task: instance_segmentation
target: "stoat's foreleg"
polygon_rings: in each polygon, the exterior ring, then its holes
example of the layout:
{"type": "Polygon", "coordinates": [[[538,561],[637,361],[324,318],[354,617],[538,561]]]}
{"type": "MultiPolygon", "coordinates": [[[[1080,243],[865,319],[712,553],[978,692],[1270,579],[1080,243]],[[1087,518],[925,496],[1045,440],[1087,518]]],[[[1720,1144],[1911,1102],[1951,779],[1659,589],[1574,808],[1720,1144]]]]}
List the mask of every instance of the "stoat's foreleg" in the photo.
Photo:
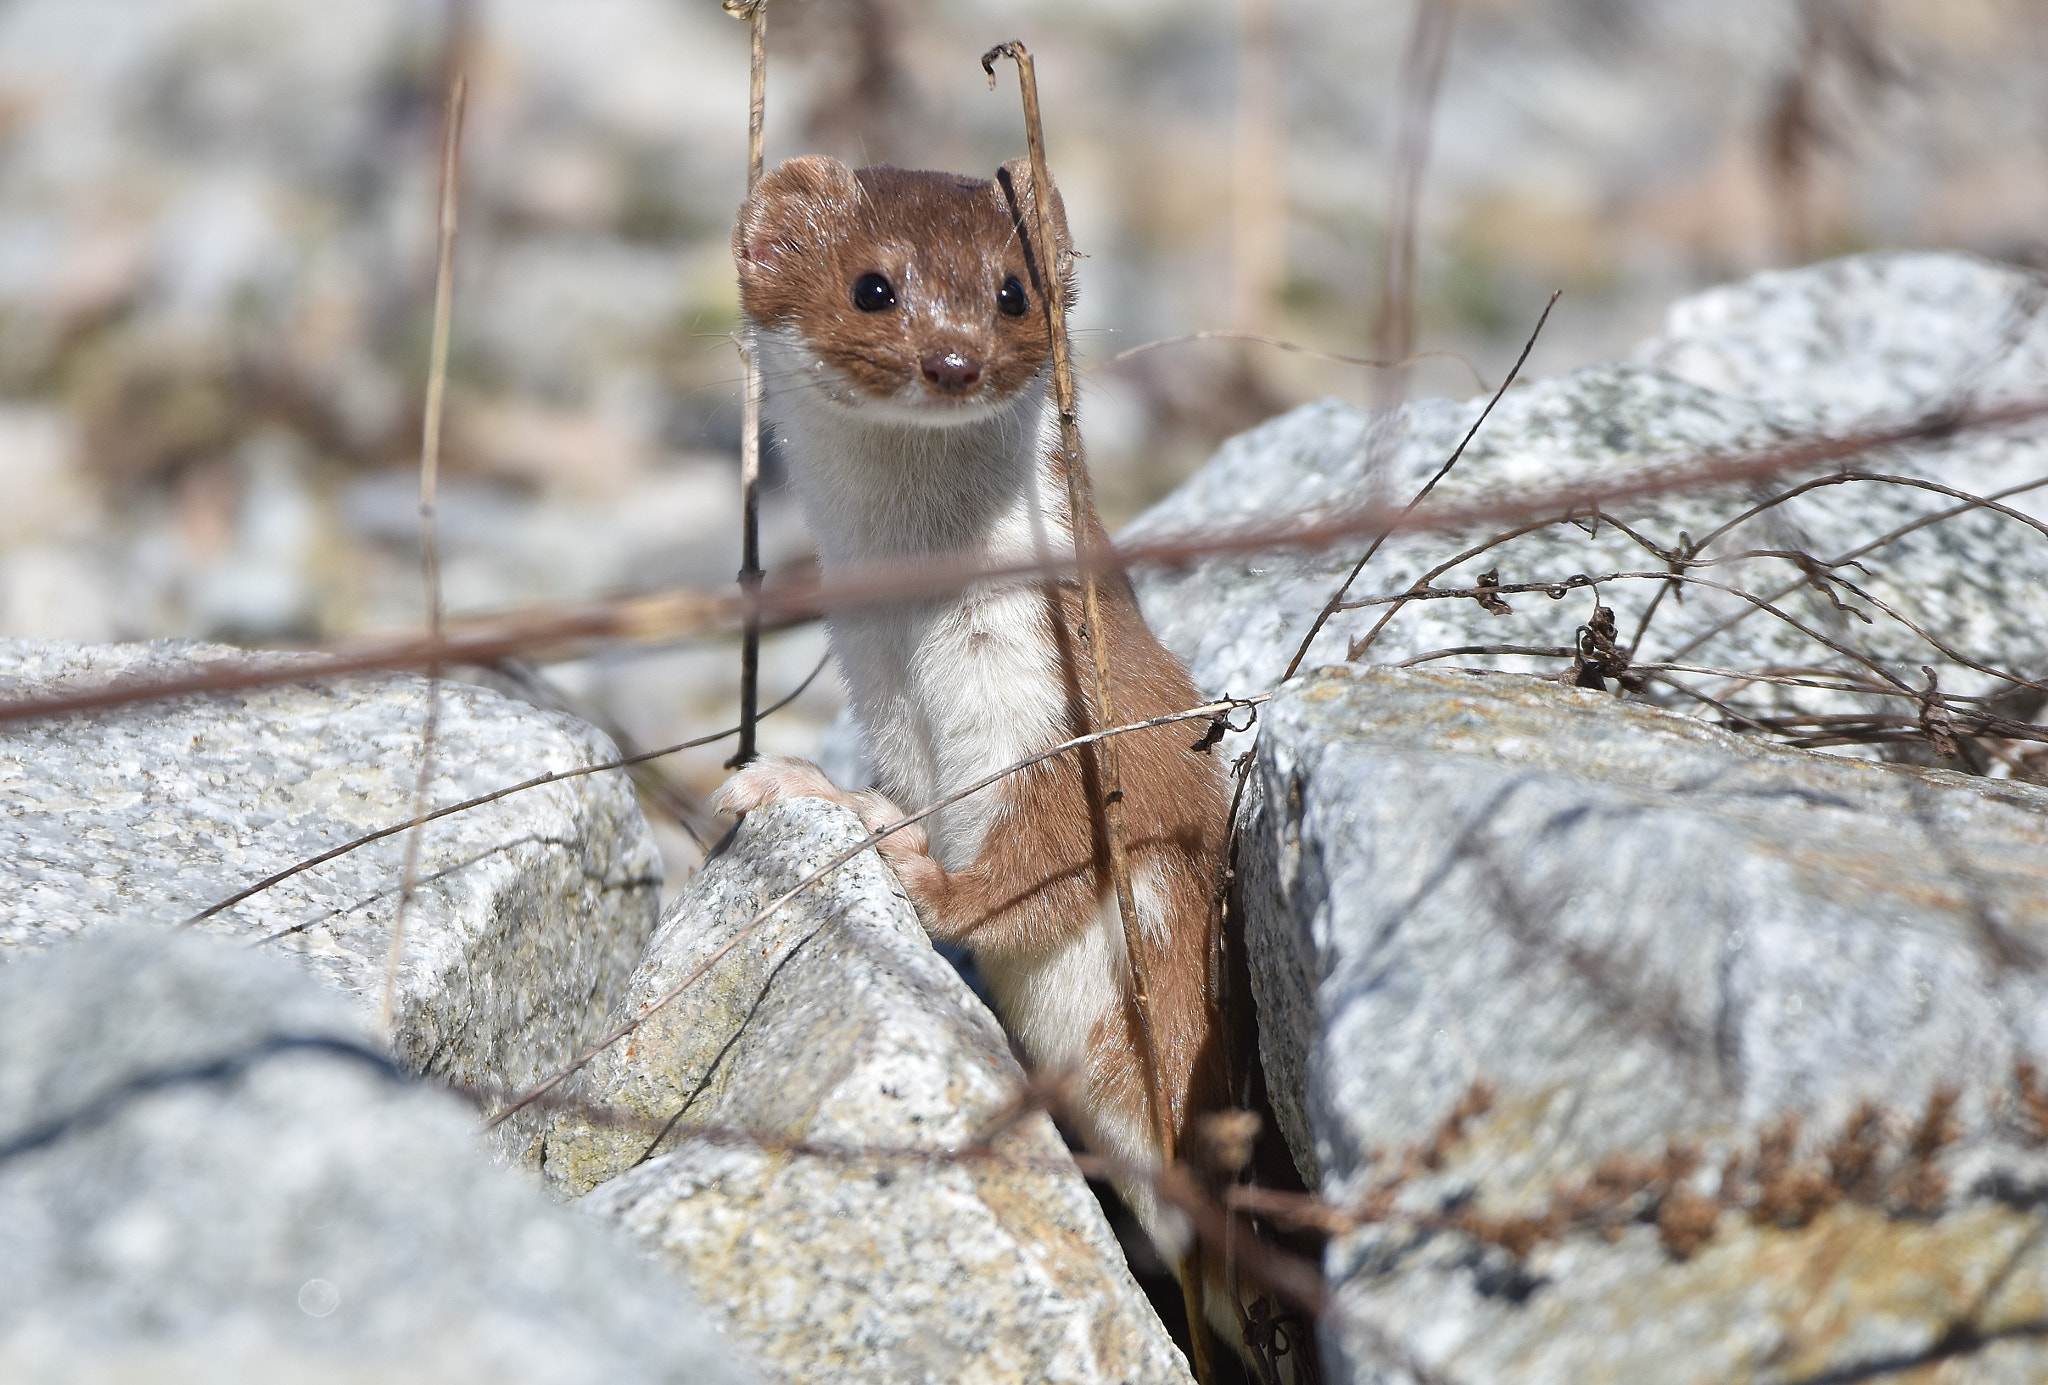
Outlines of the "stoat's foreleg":
{"type": "MultiPolygon", "coordinates": [[[[1057,772],[1022,775],[1011,805],[991,827],[979,857],[965,869],[948,873],[933,856],[923,827],[916,823],[883,837],[877,848],[898,876],[931,938],[1001,952],[1056,944],[1093,917],[1098,892],[1084,817],[1040,799],[1070,788],[1057,772]]],[[[812,762],[790,758],[762,756],[737,772],[712,796],[713,807],[738,816],[784,798],[819,798],[849,808],[872,833],[901,820],[903,813],[884,794],[841,790],[812,762]]]]}
{"type": "MultiPolygon", "coordinates": [[[[843,791],[813,762],[789,757],[758,757],[731,776],[712,796],[712,805],[716,810],[740,816],[771,803],[790,798],[818,798],[851,810],[871,834],[900,821],[905,815],[889,798],[875,791],[843,791]]],[[[912,824],[889,834],[876,847],[898,874],[915,903],[919,895],[911,880],[923,881],[931,873],[944,874],[930,854],[927,836],[921,824],[912,824]]]]}

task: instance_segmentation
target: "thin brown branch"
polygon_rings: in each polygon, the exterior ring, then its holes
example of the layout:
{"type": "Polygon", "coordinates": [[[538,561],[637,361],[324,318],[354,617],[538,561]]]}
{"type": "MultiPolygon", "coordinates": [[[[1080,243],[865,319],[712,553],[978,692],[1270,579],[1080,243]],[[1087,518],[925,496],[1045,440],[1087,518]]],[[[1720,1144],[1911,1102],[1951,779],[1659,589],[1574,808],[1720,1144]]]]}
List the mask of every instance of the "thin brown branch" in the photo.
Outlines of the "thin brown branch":
{"type": "MultiPolygon", "coordinates": [[[[1948,494],[1965,500],[1963,504],[1916,518],[1840,556],[1832,566],[1843,566],[1919,530],[1986,507],[2042,531],[2044,527],[2039,521],[1995,502],[2048,485],[2048,477],[2039,477],[1978,497],[1917,478],[1844,471],[1834,476],[1817,478],[1758,505],[1737,520],[1723,525],[1695,548],[1703,548],[1742,519],[1820,486],[1851,480],[1881,481],[1948,494]]],[[[1676,659],[1746,618],[1752,612],[1737,612],[1669,654],[1676,659]]],[[[1777,601],[1804,584],[1804,578],[1769,595],[1766,600],[1777,601]]]]}
{"type": "Polygon", "coordinates": [[[1470,655],[1514,655],[1547,658],[1571,658],[1575,651],[1569,647],[1493,644],[1458,646],[1427,652],[1396,663],[1391,667],[1406,668],[1443,658],[1470,655]]]}
{"type": "MultiPolygon", "coordinates": [[[[1414,278],[1422,183],[1427,166],[1435,108],[1456,17],[1456,0],[1418,0],[1402,66],[1389,218],[1390,222],[1382,270],[1376,346],[1381,359],[1398,360],[1410,355],[1414,333],[1414,278]]],[[[1378,378],[1375,394],[1378,412],[1385,413],[1398,406],[1406,390],[1406,371],[1395,371],[1378,378]]]]}
{"type": "MultiPolygon", "coordinates": [[[[1107,626],[1101,610],[1098,572],[1090,563],[1095,514],[1080,432],[1065,313],[1068,250],[1056,238],[1052,208],[1054,192],[1045,151],[1033,58],[1023,43],[1014,40],[988,50],[980,61],[994,89],[994,61],[1007,56],[1017,68],[1031,171],[1037,262],[1046,277],[1041,289],[1050,341],[1053,390],[1059,425],[1068,515],[1081,582],[1084,617],[1090,648],[1094,728],[1115,723],[1107,626]]],[[[1153,1013],[1151,975],[1136,908],[1127,847],[1119,749],[1112,739],[1092,748],[1096,773],[1089,807],[1097,835],[1105,845],[1131,979],[1130,998],[1155,1144],[1162,1164],[1170,1167],[1175,1156],[1172,1122],[1162,1087],[1153,1013]]],[[[1195,1275],[1183,1274],[1181,1283],[1188,1298],[1190,1335],[1197,1379],[1204,1385],[1212,1379],[1195,1275]]],[[[1070,688],[1077,683],[1070,646],[1063,637],[1058,644],[1070,688]]]]}
{"type": "MultiPolygon", "coordinates": [[[[1411,515],[1458,462],[1494,408],[1514,382],[1541,332],[1561,292],[1554,291],[1512,368],[1451,454],[1401,512],[1403,518],[1411,515]]],[[[1316,617],[1284,671],[1281,682],[1293,677],[1320,631],[1343,605],[1344,597],[1393,529],[1391,527],[1376,536],[1316,617]]]]}
{"type": "Polygon", "coordinates": [[[1514,583],[1492,583],[1462,588],[1422,587],[1345,602],[1340,608],[1345,610],[1370,608],[1374,606],[1444,599],[1470,599],[1522,593],[1539,593],[1557,600],[1571,590],[1596,586],[1632,577],[1662,577],[1666,574],[1652,574],[1614,572],[1595,577],[1580,572],[1559,581],[1537,581],[1514,583]]]}
{"type": "MultiPolygon", "coordinates": [[[[737,768],[755,759],[761,619],[758,597],[765,574],[760,567],[759,522],[760,443],[763,401],[761,373],[751,342],[742,339],[741,352],[744,371],[741,449],[742,564],[738,577],[743,606],[741,643],[739,743],[726,767],[737,768]]],[[[765,31],[768,0],[727,0],[726,10],[749,21],[750,32],[749,128],[747,193],[752,197],[763,171],[766,61],[765,31]]]]}
{"type": "MultiPolygon", "coordinates": [[[[2048,401],[2039,399],[1841,436],[1803,440],[1752,453],[1671,466],[1643,473],[1415,509],[1375,502],[1306,521],[1293,517],[1173,534],[1092,553],[1084,561],[1061,557],[991,566],[960,555],[907,565],[872,566],[828,581],[815,576],[792,578],[762,589],[764,628],[802,623],[829,609],[942,594],[987,581],[1036,580],[1140,566],[1182,567],[1193,561],[1286,549],[1315,550],[1350,536],[1389,528],[1405,532],[1458,532],[1545,515],[1532,528],[1604,507],[1801,471],[1883,447],[2031,422],[2048,414],[2048,401]]],[[[441,644],[417,634],[357,640],[311,656],[255,659],[185,676],[112,685],[0,702],[0,722],[92,711],[160,698],[309,682],[362,672],[461,664],[486,665],[508,656],[567,657],[605,642],[655,645],[737,631],[744,603],[732,594],[678,589],[563,607],[531,607],[496,617],[450,622],[441,644]]]]}
{"type": "MultiPolygon", "coordinates": [[[[445,109],[437,245],[437,261],[429,371],[423,416],[419,509],[423,583],[430,641],[442,643],[444,612],[438,552],[437,511],[438,474],[452,310],[453,256],[457,227],[460,146],[466,94],[466,77],[457,71],[450,86],[445,109]]],[[[415,892],[424,827],[423,823],[408,832],[388,947],[380,1013],[380,1031],[388,1042],[392,1036],[408,912],[415,892]]],[[[414,818],[424,815],[432,780],[440,705],[441,664],[429,664],[419,763],[414,794],[414,818]]]]}
{"type": "Polygon", "coordinates": [[[1837,566],[1927,525],[1979,509],[1990,509],[2048,536],[2048,524],[1997,501],[2048,485],[2048,476],[2034,478],[1981,497],[1925,478],[1857,471],[1844,471],[1806,481],[1745,509],[1695,543],[1694,552],[1702,552],[1727,533],[1760,514],[1817,489],[1851,483],[1879,483],[1926,490],[1963,501],[1962,505],[1921,517],[1844,557],[1837,566]]]}

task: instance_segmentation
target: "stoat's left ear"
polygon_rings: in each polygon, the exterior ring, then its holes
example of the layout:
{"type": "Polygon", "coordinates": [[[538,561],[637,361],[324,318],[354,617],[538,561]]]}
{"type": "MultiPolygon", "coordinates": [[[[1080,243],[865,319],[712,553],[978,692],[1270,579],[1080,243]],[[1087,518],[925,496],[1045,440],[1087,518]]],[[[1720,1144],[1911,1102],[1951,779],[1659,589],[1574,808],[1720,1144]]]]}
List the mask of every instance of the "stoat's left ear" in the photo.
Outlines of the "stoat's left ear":
{"type": "MultiPolygon", "coordinates": [[[[1037,249],[1038,233],[1036,191],[1030,159],[1018,158],[1007,162],[998,170],[996,182],[1012,218],[1028,251],[1034,279],[1041,279],[1043,274],[1037,249]]],[[[1063,251],[1071,250],[1071,240],[1060,195],[1055,184],[1049,188],[1048,204],[1059,248],[1063,251]]],[[[1070,283],[1067,297],[1073,296],[1070,283]]]]}
{"type": "Polygon", "coordinates": [[[813,253],[841,225],[859,197],[858,185],[851,170],[834,158],[813,155],[791,158],[765,174],[743,206],[734,231],[733,249],[743,280],[756,270],[773,270],[783,257],[813,253]]]}

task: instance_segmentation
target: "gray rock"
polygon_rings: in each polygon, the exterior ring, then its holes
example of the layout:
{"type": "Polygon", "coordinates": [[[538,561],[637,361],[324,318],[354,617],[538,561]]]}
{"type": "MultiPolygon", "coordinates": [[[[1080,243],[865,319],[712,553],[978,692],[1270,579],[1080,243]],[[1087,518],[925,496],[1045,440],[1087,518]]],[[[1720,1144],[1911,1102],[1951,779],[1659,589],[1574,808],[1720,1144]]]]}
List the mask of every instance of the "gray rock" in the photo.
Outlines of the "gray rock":
{"type": "MultiPolygon", "coordinates": [[[[426,684],[420,677],[372,677],[178,699],[71,717],[0,723],[0,959],[11,959],[124,917],[169,928],[268,874],[413,815],[426,684]]],[[[553,1068],[596,1037],[654,926],[661,867],[626,777],[608,772],[533,789],[426,827],[405,934],[392,1044],[404,1066],[460,1085],[520,1085],[553,1068]]],[[[381,1003],[405,846],[402,832],[317,867],[192,927],[289,956],[373,1015],[381,1003]]],[[[585,724],[458,683],[443,683],[429,802],[444,806],[545,773],[614,758],[610,741],[585,724]]],[[[222,647],[166,643],[102,646],[0,641],[0,697],[37,696],[111,680],[171,676],[239,655],[222,647]]]]}
{"type": "Polygon", "coordinates": [[[451,1096],[405,1081],[379,1054],[361,1014],[275,960],[213,940],[116,929],[0,970],[0,1379],[46,1382],[436,1382],[737,1382],[746,1376],[680,1284],[490,1161],[475,1135],[475,1114],[451,1096]]]}
{"type": "MultiPolygon", "coordinates": [[[[1961,256],[1871,256],[1766,277],[1678,304],[1671,336],[1644,346],[1639,364],[1598,367],[1510,391],[1434,496],[1451,502],[1638,472],[1814,435],[1910,420],[1965,396],[1995,399],[2048,392],[2048,325],[2038,316],[2041,276],[1961,256]]],[[[2048,536],[2018,520],[1976,509],[1893,538],[1895,531],[1957,503],[1927,490],[1861,481],[1820,488],[1726,530],[1704,552],[1729,558],[1693,574],[1774,600],[1788,620],[1760,612],[1735,595],[1696,585],[1663,598],[1636,649],[1636,660],[1735,671],[1830,668],[1875,678],[1868,665],[1827,647],[1846,644],[1902,684],[1924,689],[1923,665],[1936,669],[1944,692],[1993,697],[2012,687],[1969,663],[2048,678],[2048,536]],[[1829,593],[1809,582],[1794,558],[1734,556],[1761,551],[1859,559],[1829,593]],[[1941,652],[1885,608],[1936,636],[1956,657],[1941,652]]],[[[1414,402],[1390,420],[1376,458],[1366,413],[1332,401],[1306,406],[1228,442],[1190,483],[1133,523],[1121,537],[1147,539],[1256,518],[1315,516],[1378,496],[1409,498],[1452,452],[1485,403],[1414,402]]],[[[1315,552],[1221,558],[1140,577],[1147,617],[1208,691],[1245,694],[1270,688],[1366,543],[1315,552]]],[[[1599,525],[1558,521],[1449,566],[1434,584],[1464,589],[1495,568],[1501,582],[1562,582],[1578,574],[1662,573],[1684,535],[1698,542],[1784,486],[1764,484],[1631,503],[1599,525]]],[[[1509,596],[1510,614],[1491,614],[1471,598],[1407,603],[1363,654],[1368,663],[1407,663],[1470,646],[1570,649],[1597,600],[1582,588],[1552,599],[1537,593],[1509,596]]],[[[1859,469],[1924,478],[1982,495],[2048,474],[2048,428],[2034,424],[1996,435],[1965,434],[1860,458],[1859,469]]],[[[1671,671],[1648,695],[1664,705],[1705,709],[1692,693],[1737,700],[1754,715],[1918,711],[1914,701],[1671,671]]],[[[1352,599],[1391,595],[1510,526],[1480,532],[1396,536],[1384,545],[1351,592],[1352,599]]],[[[1615,610],[1622,641],[1631,643],[1665,582],[1637,577],[1601,584],[1596,599],[1615,610]]],[[[1303,667],[1341,660],[1386,608],[1343,611],[1318,636],[1303,667]]],[[[1475,653],[1449,656],[1496,669],[1556,672],[1564,659],[1475,653]]]]}
{"type": "MultiPolygon", "coordinates": [[[[558,1113],[539,1154],[545,1177],[585,1205],[683,1273],[770,1379],[794,1381],[1186,1381],[1186,1367],[1134,1282],[1093,1197],[1042,1113],[1017,1122],[993,1142],[999,1159],[951,1160],[1020,1093],[1023,1076],[993,1017],[930,947],[893,875],[867,851],[774,915],[629,1039],[596,1061],[581,1094],[639,1123],[593,1123],[575,1110],[558,1113]]],[[[632,1014],[686,978],[769,901],[862,837],[850,812],[801,799],[756,811],[668,909],[621,1011],[632,1014]]]]}
{"type": "Polygon", "coordinates": [[[1663,334],[1637,347],[1633,360],[1716,392],[1795,406],[1832,426],[1855,425],[1876,418],[1907,419],[1966,403],[2038,398],[2048,377],[2048,323],[2041,318],[2048,277],[1956,253],[1864,254],[1788,271],[1764,273],[1680,300],[1669,308],[1663,334]]]}
{"type": "Polygon", "coordinates": [[[1333,668],[1291,684],[1265,713],[1243,863],[1249,939],[1268,1066],[1284,1128],[1328,1199],[1349,1206],[1380,1190],[1398,1215],[1334,1242],[1327,1263],[1339,1304],[1323,1335],[1337,1378],[1469,1381],[1527,1382],[1849,1380],[1954,1354],[1943,1380],[2020,1380],[2048,1372],[2038,1326],[2048,1299],[2048,1093],[2020,1065],[2048,1066],[2048,789],[1791,751],[1602,694],[1511,676],[1333,668]],[[1939,1090],[1954,1091],[1954,1138],[1924,1160],[1905,1149],[1939,1090]],[[1883,1154],[1860,1181],[1846,1141],[1863,1102],[1882,1108],[1883,1154]],[[1445,1120],[1483,1082],[1491,1107],[1446,1136],[1445,1120]],[[1777,1175],[1759,1158],[1773,1131],[1792,1143],[1777,1175]],[[1705,1220],[1685,1237],[1686,1203],[1705,1220]]]}

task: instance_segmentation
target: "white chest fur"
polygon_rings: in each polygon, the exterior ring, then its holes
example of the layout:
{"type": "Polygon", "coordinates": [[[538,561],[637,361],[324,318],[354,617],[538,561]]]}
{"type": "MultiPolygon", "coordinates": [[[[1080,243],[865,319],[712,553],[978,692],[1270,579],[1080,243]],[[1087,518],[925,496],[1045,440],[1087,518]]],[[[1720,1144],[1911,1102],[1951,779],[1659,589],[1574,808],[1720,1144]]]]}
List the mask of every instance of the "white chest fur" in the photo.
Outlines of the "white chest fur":
{"type": "MultiPolygon", "coordinates": [[[[828,575],[875,564],[911,564],[939,554],[964,554],[992,564],[1023,562],[1072,550],[1063,487],[1051,465],[1057,423],[1041,380],[1004,403],[957,422],[883,404],[850,404],[819,377],[814,356],[786,335],[759,334],[768,409],[828,575]]],[[[844,609],[830,616],[833,643],[880,787],[911,810],[1053,744],[1063,734],[1065,697],[1038,584],[982,583],[957,595],[844,609]]],[[[948,871],[970,865],[1005,798],[1001,784],[939,813],[927,825],[935,855],[948,871]]]]}

